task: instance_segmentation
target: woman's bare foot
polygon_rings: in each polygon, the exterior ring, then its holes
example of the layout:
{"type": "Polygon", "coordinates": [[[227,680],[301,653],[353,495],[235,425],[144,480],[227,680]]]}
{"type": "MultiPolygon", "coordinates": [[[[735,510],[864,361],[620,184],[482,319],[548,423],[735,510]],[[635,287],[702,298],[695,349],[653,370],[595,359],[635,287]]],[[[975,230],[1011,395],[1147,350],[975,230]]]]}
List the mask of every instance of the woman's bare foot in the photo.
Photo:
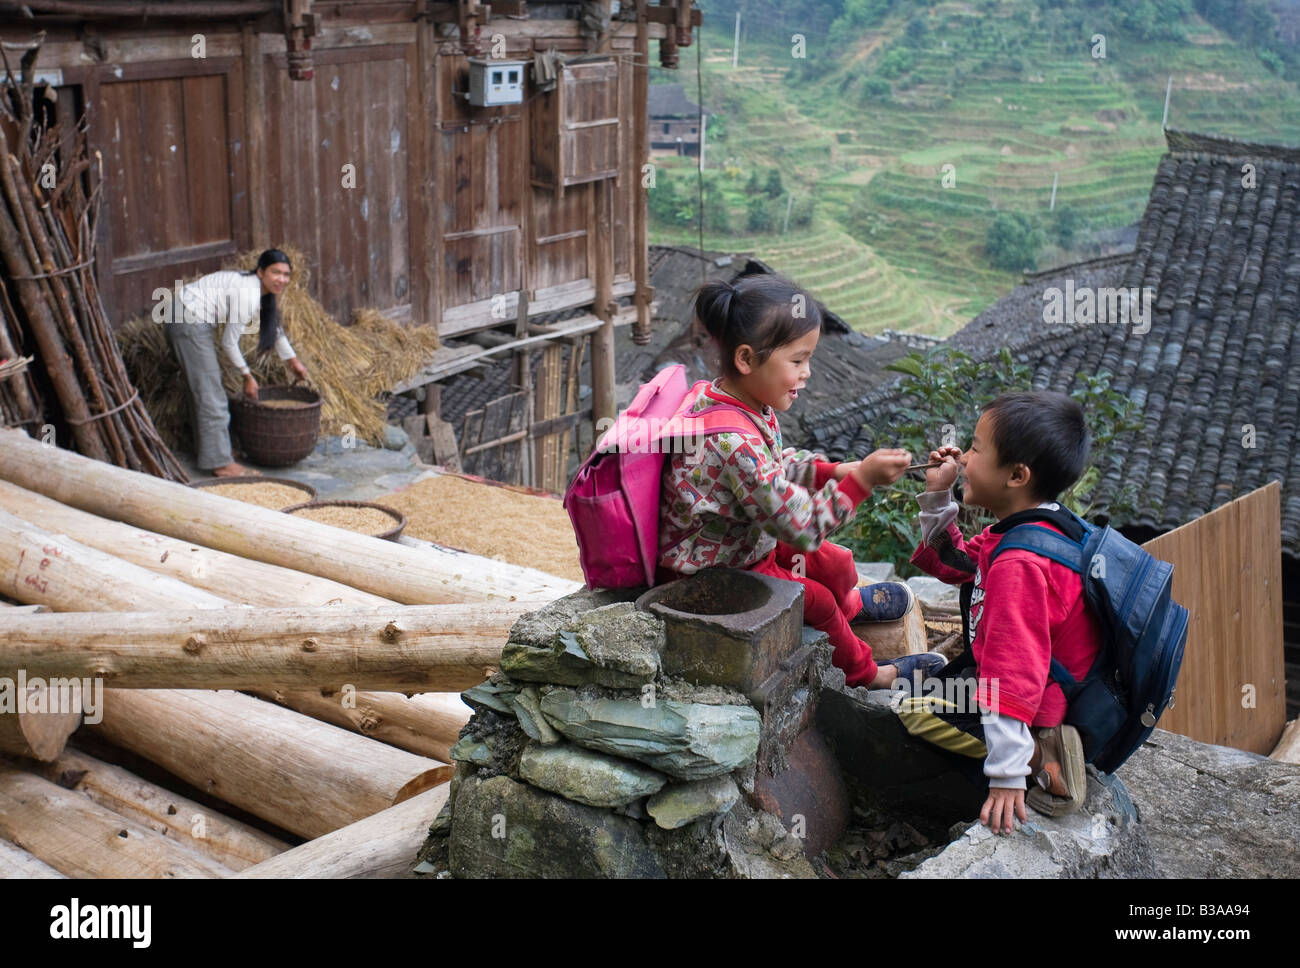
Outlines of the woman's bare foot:
{"type": "Polygon", "coordinates": [[[216,477],[255,476],[259,473],[249,469],[235,462],[231,462],[230,464],[217,468],[212,469],[211,474],[216,477]]]}

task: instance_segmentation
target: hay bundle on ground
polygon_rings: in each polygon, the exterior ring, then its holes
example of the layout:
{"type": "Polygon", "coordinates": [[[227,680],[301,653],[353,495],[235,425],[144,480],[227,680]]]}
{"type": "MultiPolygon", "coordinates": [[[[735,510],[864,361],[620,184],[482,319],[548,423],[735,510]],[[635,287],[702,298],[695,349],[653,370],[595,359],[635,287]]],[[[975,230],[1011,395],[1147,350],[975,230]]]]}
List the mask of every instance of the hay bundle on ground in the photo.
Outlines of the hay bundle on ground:
{"type": "MultiPolygon", "coordinates": [[[[382,443],[386,411],[379,394],[418,371],[438,347],[438,337],[432,326],[401,327],[373,308],[356,310],[352,326],[341,326],[309,293],[310,271],[301,253],[286,247],[293,269],[291,282],[279,301],[284,330],[322,397],[322,433],[343,434],[351,430],[358,438],[376,445],[382,443]]],[[[192,448],[192,431],[188,418],[187,389],[179,363],[169,348],[162,326],[146,316],[129,321],[118,334],[124,360],[162,437],[173,447],[192,448]]],[[[259,385],[284,385],[292,378],[274,352],[256,356],[256,320],[239,345],[259,385]]],[[[227,393],[237,397],[243,382],[219,351],[227,393]]],[[[245,269],[256,264],[260,249],[233,258],[223,269],[245,269]]]]}
{"type": "Polygon", "coordinates": [[[483,556],[533,568],[567,579],[583,581],[577,544],[569,517],[560,501],[447,475],[422,479],[404,489],[372,500],[405,514],[408,523],[405,534],[483,556]]]}

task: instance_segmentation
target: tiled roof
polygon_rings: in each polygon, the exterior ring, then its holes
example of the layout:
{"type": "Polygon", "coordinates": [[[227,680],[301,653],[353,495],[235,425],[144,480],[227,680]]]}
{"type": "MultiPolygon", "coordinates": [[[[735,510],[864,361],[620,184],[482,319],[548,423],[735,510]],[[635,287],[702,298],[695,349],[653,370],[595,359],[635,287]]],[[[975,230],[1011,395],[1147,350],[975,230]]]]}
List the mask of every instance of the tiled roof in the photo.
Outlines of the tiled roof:
{"type": "Polygon", "coordinates": [[[648,114],[650,118],[662,117],[677,118],[690,118],[699,116],[699,106],[686,95],[683,84],[678,83],[653,84],[648,87],[648,114]]]}
{"type": "MultiPolygon", "coordinates": [[[[1033,369],[1033,386],[1070,392],[1080,375],[1110,370],[1113,387],[1133,400],[1141,414],[1145,430],[1118,444],[1097,464],[1104,474],[1098,496],[1103,502],[1126,482],[1136,490],[1137,512],[1125,523],[1167,531],[1273,480],[1282,481],[1282,543],[1287,554],[1300,557],[1300,333],[1300,150],[1168,131],[1169,152],[1160,161],[1132,256],[1066,267],[1034,277],[978,317],[950,341],[977,358],[987,358],[1004,345],[1033,369]],[[1087,287],[1118,286],[1151,293],[1150,330],[1142,335],[1134,324],[1050,325],[1044,322],[1045,294],[1071,284],[1076,293],[1087,287]]],[[[815,443],[836,456],[857,456],[888,440],[889,412],[900,404],[896,391],[887,387],[822,416],[808,430],[815,443]]]]}

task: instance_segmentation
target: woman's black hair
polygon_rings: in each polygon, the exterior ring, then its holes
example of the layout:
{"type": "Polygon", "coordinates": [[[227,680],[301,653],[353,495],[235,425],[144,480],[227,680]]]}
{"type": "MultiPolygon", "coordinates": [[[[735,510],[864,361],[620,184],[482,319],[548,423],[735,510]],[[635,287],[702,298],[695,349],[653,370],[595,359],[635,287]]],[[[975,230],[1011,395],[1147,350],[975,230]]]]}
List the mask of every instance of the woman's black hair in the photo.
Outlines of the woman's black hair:
{"type": "MultiPolygon", "coordinates": [[[[273,347],[279,332],[280,318],[276,296],[272,293],[266,293],[261,296],[260,309],[260,317],[257,348],[259,354],[269,352],[273,347]]],[[[280,249],[271,248],[262,252],[258,259],[255,269],[249,270],[249,274],[256,274],[256,271],[278,263],[283,263],[292,267],[289,257],[280,249]]]]}
{"type": "Polygon", "coordinates": [[[764,273],[744,276],[732,283],[712,282],[699,287],[695,296],[695,314],[704,328],[717,341],[723,377],[737,376],[734,360],[737,348],[747,344],[753,349],[758,364],[763,364],[777,347],[793,341],[822,326],[822,307],[812,296],[792,282],[776,275],[764,273]]]}

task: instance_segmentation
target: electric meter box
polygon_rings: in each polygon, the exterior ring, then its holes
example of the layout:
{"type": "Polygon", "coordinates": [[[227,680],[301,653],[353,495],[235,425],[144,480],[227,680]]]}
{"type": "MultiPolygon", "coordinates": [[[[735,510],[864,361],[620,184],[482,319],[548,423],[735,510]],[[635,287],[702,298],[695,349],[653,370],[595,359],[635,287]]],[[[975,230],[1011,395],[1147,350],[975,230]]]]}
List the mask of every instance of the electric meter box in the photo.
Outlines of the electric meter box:
{"type": "Polygon", "coordinates": [[[475,106],[482,107],[522,103],[524,74],[528,61],[498,60],[471,58],[469,62],[470,77],[469,102],[475,106]]]}

